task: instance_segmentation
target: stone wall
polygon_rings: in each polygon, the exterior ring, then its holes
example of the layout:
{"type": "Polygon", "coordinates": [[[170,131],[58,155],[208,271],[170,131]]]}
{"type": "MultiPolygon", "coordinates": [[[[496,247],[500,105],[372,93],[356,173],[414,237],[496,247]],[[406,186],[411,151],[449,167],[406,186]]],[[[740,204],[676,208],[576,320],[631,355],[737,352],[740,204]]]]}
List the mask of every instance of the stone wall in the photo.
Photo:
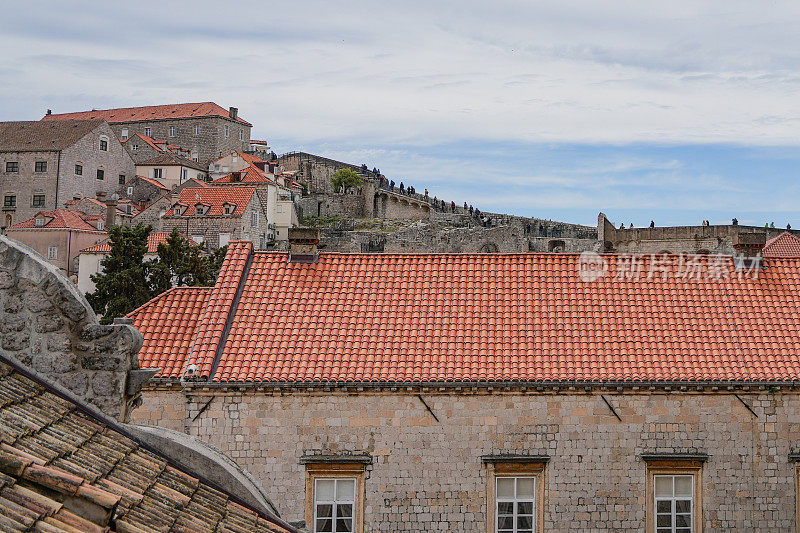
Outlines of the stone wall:
{"type": "Polygon", "coordinates": [[[0,235],[0,308],[2,315],[0,322],[0,350],[8,357],[12,358],[68,388],[81,399],[97,407],[109,416],[122,420],[126,419],[138,401],[139,367],[137,353],[142,343],[142,337],[133,327],[126,325],[102,326],[94,313],[75,285],[31,249],[0,235]]]}
{"type": "MultiPolygon", "coordinates": [[[[599,239],[603,241],[604,251],[624,253],[656,254],[664,252],[668,253],[732,255],[736,253],[734,249],[734,240],[736,235],[749,233],[766,234],[767,240],[780,235],[786,229],[735,225],[686,226],[642,228],[616,228],[601,212],[598,218],[599,239]]],[[[800,231],[790,229],[790,233],[800,237],[800,231]]]]}
{"type": "Polygon", "coordinates": [[[31,218],[41,210],[55,210],[61,152],[0,152],[0,208],[3,212],[2,227],[7,227],[31,218]],[[45,194],[45,207],[33,207],[32,202],[34,194],[38,195],[45,194]],[[19,172],[6,172],[6,162],[19,162],[19,172]],[[38,161],[46,162],[47,166],[46,172],[35,172],[35,163],[38,161]],[[5,197],[15,196],[16,205],[12,207],[4,204],[5,197]]]}
{"type": "MultiPolygon", "coordinates": [[[[334,193],[330,182],[331,178],[336,171],[342,168],[348,168],[360,173],[362,168],[355,165],[303,152],[290,152],[279,157],[278,161],[285,171],[294,171],[298,173],[295,179],[308,185],[308,191],[334,193]]],[[[367,172],[369,176],[374,176],[371,172],[367,172]]]]}
{"type": "Polygon", "coordinates": [[[475,218],[464,215],[434,212],[432,218],[415,222],[386,220],[343,220],[321,227],[321,243],[323,251],[354,252],[418,253],[468,253],[489,252],[512,253],[543,252],[569,252],[596,251],[599,247],[594,228],[540,220],[498,215],[494,215],[497,225],[485,227],[479,224],[475,218]]]}
{"type": "Polygon", "coordinates": [[[366,205],[367,201],[362,191],[355,188],[352,192],[337,194],[312,193],[308,195],[297,198],[295,204],[299,207],[303,217],[325,217],[348,218],[365,218],[367,215],[366,205]]]}
{"type": "MultiPolygon", "coordinates": [[[[162,140],[190,151],[190,155],[197,158],[200,162],[205,162],[236,150],[249,150],[251,126],[223,117],[202,117],[200,118],[162,120],[116,123],[111,125],[117,137],[121,138],[123,128],[127,128],[129,137],[133,137],[137,133],[146,135],[145,128],[149,128],[153,139],[162,140]],[[169,126],[175,127],[175,137],[169,136],[169,126]],[[229,126],[229,135],[225,138],[224,131],[225,126],[229,126]],[[195,136],[194,131],[195,125],[199,126],[199,133],[195,136]],[[240,130],[243,135],[242,141],[238,138],[240,130]]],[[[137,154],[137,162],[143,161],[137,154]]],[[[139,140],[140,149],[144,142],[139,140]]],[[[128,146],[134,140],[124,143],[128,146]]],[[[133,153],[131,144],[128,148],[133,153]]]]}
{"type": "Polygon", "coordinates": [[[422,393],[438,422],[414,393],[388,393],[297,392],[272,395],[251,389],[159,390],[153,387],[145,392],[143,406],[134,413],[135,422],[185,430],[227,453],[265,484],[281,495],[280,513],[289,520],[303,520],[301,503],[305,499],[304,455],[369,453],[373,459],[366,478],[365,531],[440,531],[485,532],[487,472],[480,459],[485,455],[513,454],[550,456],[545,472],[544,526],[546,531],[644,531],[646,466],[640,455],[651,453],[709,454],[702,470],[702,522],[708,531],[790,531],[795,527],[795,473],[788,454],[800,445],[800,399],[796,393],[740,392],[740,397],[755,411],[753,415],[733,394],[676,392],[606,393],[606,398],[621,418],[620,422],[598,394],[570,392],[554,393],[495,392],[487,394],[451,393],[422,393]]]}

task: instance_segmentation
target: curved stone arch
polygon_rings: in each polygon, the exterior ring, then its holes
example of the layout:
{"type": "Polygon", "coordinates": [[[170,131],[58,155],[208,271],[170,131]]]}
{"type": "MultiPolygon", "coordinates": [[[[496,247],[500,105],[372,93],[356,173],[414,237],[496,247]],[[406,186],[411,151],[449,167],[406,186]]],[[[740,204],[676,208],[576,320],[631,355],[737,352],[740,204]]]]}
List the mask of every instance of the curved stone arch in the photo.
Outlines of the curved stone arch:
{"type": "Polygon", "coordinates": [[[548,243],[548,252],[555,253],[562,253],[566,251],[566,245],[565,241],[561,240],[550,240],[548,243]]]}
{"type": "Polygon", "coordinates": [[[499,250],[498,245],[492,242],[486,242],[479,248],[478,252],[481,253],[499,253],[499,250]]]}
{"type": "Polygon", "coordinates": [[[671,255],[674,253],[670,251],[665,249],[660,251],[655,254],[660,256],[663,255],[671,255]]]}
{"type": "Polygon", "coordinates": [[[711,253],[709,250],[705,249],[700,249],[695,252],[696,255],[710,255],[711,253]]]}

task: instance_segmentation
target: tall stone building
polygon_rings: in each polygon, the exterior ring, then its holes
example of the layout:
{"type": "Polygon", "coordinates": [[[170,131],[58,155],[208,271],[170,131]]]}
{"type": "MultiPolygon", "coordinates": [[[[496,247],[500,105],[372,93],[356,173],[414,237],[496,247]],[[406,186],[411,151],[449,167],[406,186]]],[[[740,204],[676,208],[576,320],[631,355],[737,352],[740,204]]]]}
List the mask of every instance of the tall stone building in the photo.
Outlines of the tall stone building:
{"type": "MultiPolygon", "coordinates": [[[[74,119],[104,119],[110,124],[120,141],[124,141],[137,134],[188,150],[191,158],[203,163],[233,151],[245,151],[250,149],[250,134],[252,125],[238,116],[238,108],[232,107],[227,110],[212,102],[188,103],[89,111],[55,114],[48,113],[42,121],[54,121],[74,119]]],[[[142,143],[130,143],[130,150],[134,146],[142,143]]]]}
{"type": "Polygon", "coordinates": [[[7,227],[30,218],[40,211],[63,208],[68,201],[95,196],[98,191],[110,194],[135,173],[134,163],[104,119],[87,120],[66,120],[54,122],[0,122],[0,194],[2,198],[2,227],[7,227]]]}
{"type": "Polygon", "coordinates": [[[215,288],[175,288],[130,315],[145,339],[140,360],[163,370],[145,390],[134,420],[196,435],[241,461],[259,480],[306,507],[287,510],[290,520],[305,520],[309,531],[447,531],[470,532],[597,531],[661,532],[738,531],[795,531],[800,443],[800,258],[764,259],[763,269],[739,268],[730,257],[704,256],[686,265],[676,257],[632,263],[619,254],[362,254],[318,253],[314,232],[294,230],[290,253],[256,252],[250,243],[232,243],[215,288]]]}

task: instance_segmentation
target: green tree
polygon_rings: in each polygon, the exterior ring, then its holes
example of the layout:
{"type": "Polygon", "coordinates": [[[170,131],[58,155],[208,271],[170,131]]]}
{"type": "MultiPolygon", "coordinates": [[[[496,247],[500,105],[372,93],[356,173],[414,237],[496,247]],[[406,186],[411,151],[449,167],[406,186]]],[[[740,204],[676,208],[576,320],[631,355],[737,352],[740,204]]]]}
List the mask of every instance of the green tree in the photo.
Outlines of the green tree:
{"type": "Polygon", "coordinates": [[[363,180],[359,174],[348,168],[343,168],[338,170],[337,170],[331,178],[331,183],[335,191],[346,190],[352,187],[362,184],[363,180]]]}
{"type": "Polygon", "coordinates": [[[216,250],[211,255],[205,256],[201,254],[201,247],[186,239],[174,228],[165,242],[158,245],[158,257],[150,264],[150,283],[153,294],[159,294],[173,287],[180,286],[209,286],[214,284],[226,252],[227,246],[216,250]]]}
{"type": "Polygon", "coordinates": [[[87,299],[95,312],[102,316],[101,323],[108,324],[116,317],[122,317],[148,301],[154,296],[149,283],[149,274],[150,264],[143,259],[147,251],[147,241],[152,227],[141,224],[132,227],[119,225],[107,228],[112,251],[101,261],[102,272],[90,276],[96,287],[93,293],[87,295],[87,299]]]}

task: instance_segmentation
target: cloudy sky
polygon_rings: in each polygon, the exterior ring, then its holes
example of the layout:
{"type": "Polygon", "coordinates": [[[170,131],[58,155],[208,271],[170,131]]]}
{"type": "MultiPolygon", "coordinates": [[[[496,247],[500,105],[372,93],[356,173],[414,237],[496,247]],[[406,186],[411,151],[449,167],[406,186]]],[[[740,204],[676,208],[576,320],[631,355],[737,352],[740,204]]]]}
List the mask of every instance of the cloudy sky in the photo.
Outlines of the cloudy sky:
{"type": "Polygon", "coordinates": [[[743,223],[800,226],[800,3],[787,1],[649,2],[539,1],[379,2],[63,2],[31,0],[4,4],[0,49],[0,120],[39,119],[49,107],[55,112],[180,102],[214,101],[224,107],[238,106],[241,116],[254,124],[253,138],[267,138],[277,153],[300,149],[351,162],[377,166],[390,177],[460,203],[466,200],[482,209],[592,224],[601,210],[614,222],[671,224],[726,223],[735,215],[743,223]]]}

